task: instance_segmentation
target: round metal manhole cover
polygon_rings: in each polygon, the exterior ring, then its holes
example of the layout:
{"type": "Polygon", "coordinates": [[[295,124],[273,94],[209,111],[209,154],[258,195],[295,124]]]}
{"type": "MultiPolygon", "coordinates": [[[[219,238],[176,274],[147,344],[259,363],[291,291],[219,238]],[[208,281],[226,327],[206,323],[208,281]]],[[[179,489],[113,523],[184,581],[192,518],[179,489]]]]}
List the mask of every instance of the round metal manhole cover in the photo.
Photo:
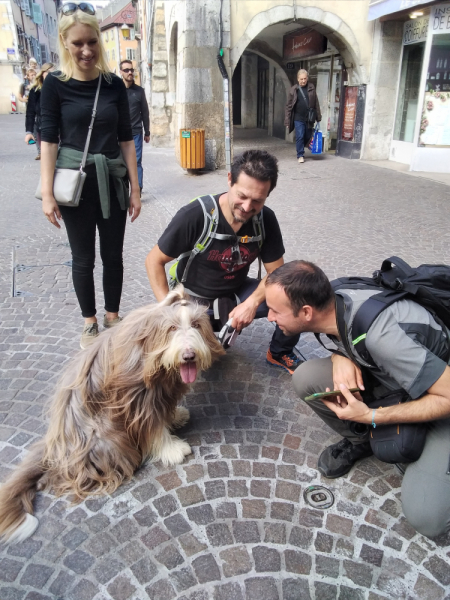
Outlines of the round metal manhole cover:
{"type": "Polygon", "coordinates": [[[323,510],[331,507],[334,503],[334,496],[330,490],[322,486],[309,486],[304,492],[304,499],[307,504],[314,508],[323,510]]]}

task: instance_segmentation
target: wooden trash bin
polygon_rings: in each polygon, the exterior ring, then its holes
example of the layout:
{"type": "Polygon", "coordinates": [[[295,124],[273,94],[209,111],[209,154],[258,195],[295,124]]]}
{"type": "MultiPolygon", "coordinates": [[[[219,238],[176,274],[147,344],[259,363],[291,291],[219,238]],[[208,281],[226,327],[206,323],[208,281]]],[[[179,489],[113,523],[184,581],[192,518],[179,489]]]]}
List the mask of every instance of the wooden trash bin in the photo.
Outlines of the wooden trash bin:
{"type": "Polygon", "coordinates": [[[200,169],[205,167],[205,129],[180,129],[180,151],[181,167],[190,170],[200,169]]]}

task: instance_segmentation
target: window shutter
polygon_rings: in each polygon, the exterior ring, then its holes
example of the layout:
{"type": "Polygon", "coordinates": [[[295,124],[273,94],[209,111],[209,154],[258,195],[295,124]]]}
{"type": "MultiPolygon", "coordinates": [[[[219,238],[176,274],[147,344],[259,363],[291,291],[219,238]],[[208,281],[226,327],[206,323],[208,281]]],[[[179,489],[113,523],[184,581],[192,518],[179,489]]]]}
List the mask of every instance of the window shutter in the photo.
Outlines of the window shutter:
{"type": "Polygon", "coordinates": [[[42,25],[42,16],[41,7],[39,4],[35,3],[31,3],[32,7],[32,17],[35,23],[39,25],[42,25]]]}

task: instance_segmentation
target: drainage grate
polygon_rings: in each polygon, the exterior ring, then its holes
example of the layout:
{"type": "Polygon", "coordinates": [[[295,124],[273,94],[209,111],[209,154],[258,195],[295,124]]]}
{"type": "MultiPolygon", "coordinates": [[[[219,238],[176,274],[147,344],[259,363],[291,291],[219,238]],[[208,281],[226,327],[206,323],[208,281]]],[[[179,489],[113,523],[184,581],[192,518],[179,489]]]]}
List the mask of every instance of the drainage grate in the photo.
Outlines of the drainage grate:
{"type": "Polygon", "coordinates": [[[335,500],[332,492],[328,489],[322,486],[309,486],[304,492],[304,499],[307,504],[314,508],[324,510],[329,508],[333,505],[335,500]]]}
{"type": "MultiPolygon", "coordinates": [[[[18,289],[17,275],[21,274],[25,276],[25,279],[19,287],[30,287],[30,282],[29,277],[32,272],[42,272],[47,273],[48,268],[61,267],[72,267],[72,259],[54,263],[32,264],[17,263],[17,253],[16,249],[23,247],[17,244],[12,250],[12,266],[11,295],[13,297],[36,296],[61,295],[65,295],[69,292],[74,292],[73,288],[64,290],[54,291],[50,284],[49,291],[42,293],[41,289],[38,292],[24,289],[18,289]]],[[[55,271],[55,281],[58,281],[58,270],[55,271]]],[[[65,247],[69,244],[57,244],[61,246],[65,247]]],[[[52,258],[51,253],[48,258],[52,258]]]]}

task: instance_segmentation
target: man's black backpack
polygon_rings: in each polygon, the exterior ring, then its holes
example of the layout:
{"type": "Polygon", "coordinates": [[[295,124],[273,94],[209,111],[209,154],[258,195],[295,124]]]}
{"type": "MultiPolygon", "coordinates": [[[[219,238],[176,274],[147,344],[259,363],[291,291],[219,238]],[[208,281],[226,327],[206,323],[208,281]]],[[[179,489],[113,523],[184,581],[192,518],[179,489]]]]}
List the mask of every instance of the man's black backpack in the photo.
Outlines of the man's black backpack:
{"type": "MultiPolygon", "coordinates": [[[[365,345],[366,334],[374,321],[383,310],[395,302],[404,299],[413,300],[428,310],[440,325],[444,325],[450,329],[450,265],[430,265],[426,264],[413,268],[400,258],[393,256],[383,261],[381,269],[374,272],[372,278],[360,277],[346,277],[337,279],[330,282],[335,292],[341,289],[368,289],[381,290],[378,294],[373,295],[361,305],[354,318],[352,326],[352,346],[357,348],[358,355],[367,363],[373,365],[373,361],[365,345]]],[[[336,294],[336,305],[337,321],[340,337],[345,346],[349,356],[353,355],[352,349],[348,342],[348,334],[345,319],[345,303],[341,295],[336,294]]]]}

